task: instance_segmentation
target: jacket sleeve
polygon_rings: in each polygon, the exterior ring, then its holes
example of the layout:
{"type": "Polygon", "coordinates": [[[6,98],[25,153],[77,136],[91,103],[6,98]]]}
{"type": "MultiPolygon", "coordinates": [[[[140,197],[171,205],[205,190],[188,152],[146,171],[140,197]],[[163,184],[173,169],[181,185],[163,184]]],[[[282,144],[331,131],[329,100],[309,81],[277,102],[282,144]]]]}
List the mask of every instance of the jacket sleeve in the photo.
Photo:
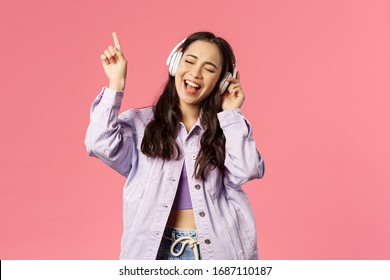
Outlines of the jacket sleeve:
{"type": "Polygon", "coordinates": [[[90,121],[84,142],[88,153],[91,156],[97,157],[109,166],[124,176],[128,175],[131,169],[132,157],[134,153],[135,140],[134,133],[131,123],[126,122],[118,117],[119,112],[124,92],[114,90],[104,87],[91,106],[90,115],[90,121]]]}
{"type": "Polygon", "coordinates": [[[264,162],[259,152],[257,151],[255,142],[252,138],[252,128],[249,122],[242,114],[241,109],[230,109],[232,110],[223,111],[217,114],[222,129],[226,139],[225,173],[224,182],[226,186],[239,187],[248,181],[257,178],[262,178],[264,174],[264,162]]]}

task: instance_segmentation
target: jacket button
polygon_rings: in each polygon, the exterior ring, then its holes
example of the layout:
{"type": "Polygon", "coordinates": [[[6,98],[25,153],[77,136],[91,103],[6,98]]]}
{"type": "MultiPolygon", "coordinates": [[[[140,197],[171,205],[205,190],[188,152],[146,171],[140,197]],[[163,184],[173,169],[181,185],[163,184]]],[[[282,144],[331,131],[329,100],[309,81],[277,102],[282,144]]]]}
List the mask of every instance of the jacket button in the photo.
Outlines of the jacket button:
{"type": "Polygon", "coordinates": [[[210,244],[212,242],[208,239],[206,239],[205,242],[206,244],[210,244]]]}
{"type": "Polygon", "coordinates": [[[201,187],[199,184],[196,184],[195,187],[198,191],[201,187]]]}
{"type": "Polygon", "coordinates": [[[192,157],[193,160],[196,160],[197,156],[196,154],[193,154],[192,157]]]}
{"type": "Polygon", "coordinates": [[[194,129],[193,133],[194,135],[198,135],[198,130],[196,129],[194,129]]]}
{"type": "Polygon", "coordinates": [[[206,214],[202,211],[198,214],[202,217],[206,216],[204,215],[206,214]]]}

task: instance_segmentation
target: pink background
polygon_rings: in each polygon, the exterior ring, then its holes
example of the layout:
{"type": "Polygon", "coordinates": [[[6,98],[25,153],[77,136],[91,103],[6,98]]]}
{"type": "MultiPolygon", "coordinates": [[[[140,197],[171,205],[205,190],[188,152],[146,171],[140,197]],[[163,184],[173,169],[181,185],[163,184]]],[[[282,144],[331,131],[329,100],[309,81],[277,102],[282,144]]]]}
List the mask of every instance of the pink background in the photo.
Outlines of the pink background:
{"type": "Polygon", "coordinates": [[[245,187],[256,216],[260,254],[262,259],[390,259],[390,128],[390,5],[388,1],[301,0],[297,1],[213,1],[209,0],[187,1],[51,1],[47,0],[25,1],[15,0],[2,5],[0,18],[1,40],[1,89],[0,226],[0,259],[118,259],[122,229],[122,189],[125,179],[96,159],[88,157],[83,143],[89,119],[89,109],[94,98],[107,82],[98,57],[112,41],[111,32],[118,32],[129,65],[126,94],[122,110],[149,105],[154,101],[167,77],[166,58],[173,47],[183,38],[194,31],[209,30],[227,39],[235,50],[247,99],[242,110],[254,126],[254,137],[266,163],[265,179],[250,182],[245,187]]]}

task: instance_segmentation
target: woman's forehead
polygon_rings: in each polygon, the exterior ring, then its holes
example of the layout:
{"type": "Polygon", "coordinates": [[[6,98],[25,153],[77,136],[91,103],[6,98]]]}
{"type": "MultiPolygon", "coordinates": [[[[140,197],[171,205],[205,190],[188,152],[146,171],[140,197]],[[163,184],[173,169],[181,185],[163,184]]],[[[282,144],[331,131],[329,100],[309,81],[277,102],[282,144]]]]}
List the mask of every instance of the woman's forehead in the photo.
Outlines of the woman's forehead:
{"type": "Polygon", "coordinates": [[[199,59],[210,60],[214,61],[216,63],[221,64],[222,57],[219,49],[217,45],[213,43],[205,41],[199,40],[196,41],[190,44],[184,53],[184,55],[192,55],[199,59]]]}

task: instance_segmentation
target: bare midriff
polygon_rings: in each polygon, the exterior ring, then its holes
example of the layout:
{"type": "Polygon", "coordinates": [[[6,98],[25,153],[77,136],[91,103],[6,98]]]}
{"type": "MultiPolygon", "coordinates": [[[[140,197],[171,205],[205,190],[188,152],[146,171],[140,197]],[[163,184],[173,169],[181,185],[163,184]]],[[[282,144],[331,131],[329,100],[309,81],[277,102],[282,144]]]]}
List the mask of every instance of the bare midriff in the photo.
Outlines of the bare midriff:
{"type": "Polygon", "coordinates": [[[196,225],[194,215],[193,209],[189,209],[177,210],[172,209],[167,223],[170,226],[178,228],[181,228],[196,229],[196,225]]]}

